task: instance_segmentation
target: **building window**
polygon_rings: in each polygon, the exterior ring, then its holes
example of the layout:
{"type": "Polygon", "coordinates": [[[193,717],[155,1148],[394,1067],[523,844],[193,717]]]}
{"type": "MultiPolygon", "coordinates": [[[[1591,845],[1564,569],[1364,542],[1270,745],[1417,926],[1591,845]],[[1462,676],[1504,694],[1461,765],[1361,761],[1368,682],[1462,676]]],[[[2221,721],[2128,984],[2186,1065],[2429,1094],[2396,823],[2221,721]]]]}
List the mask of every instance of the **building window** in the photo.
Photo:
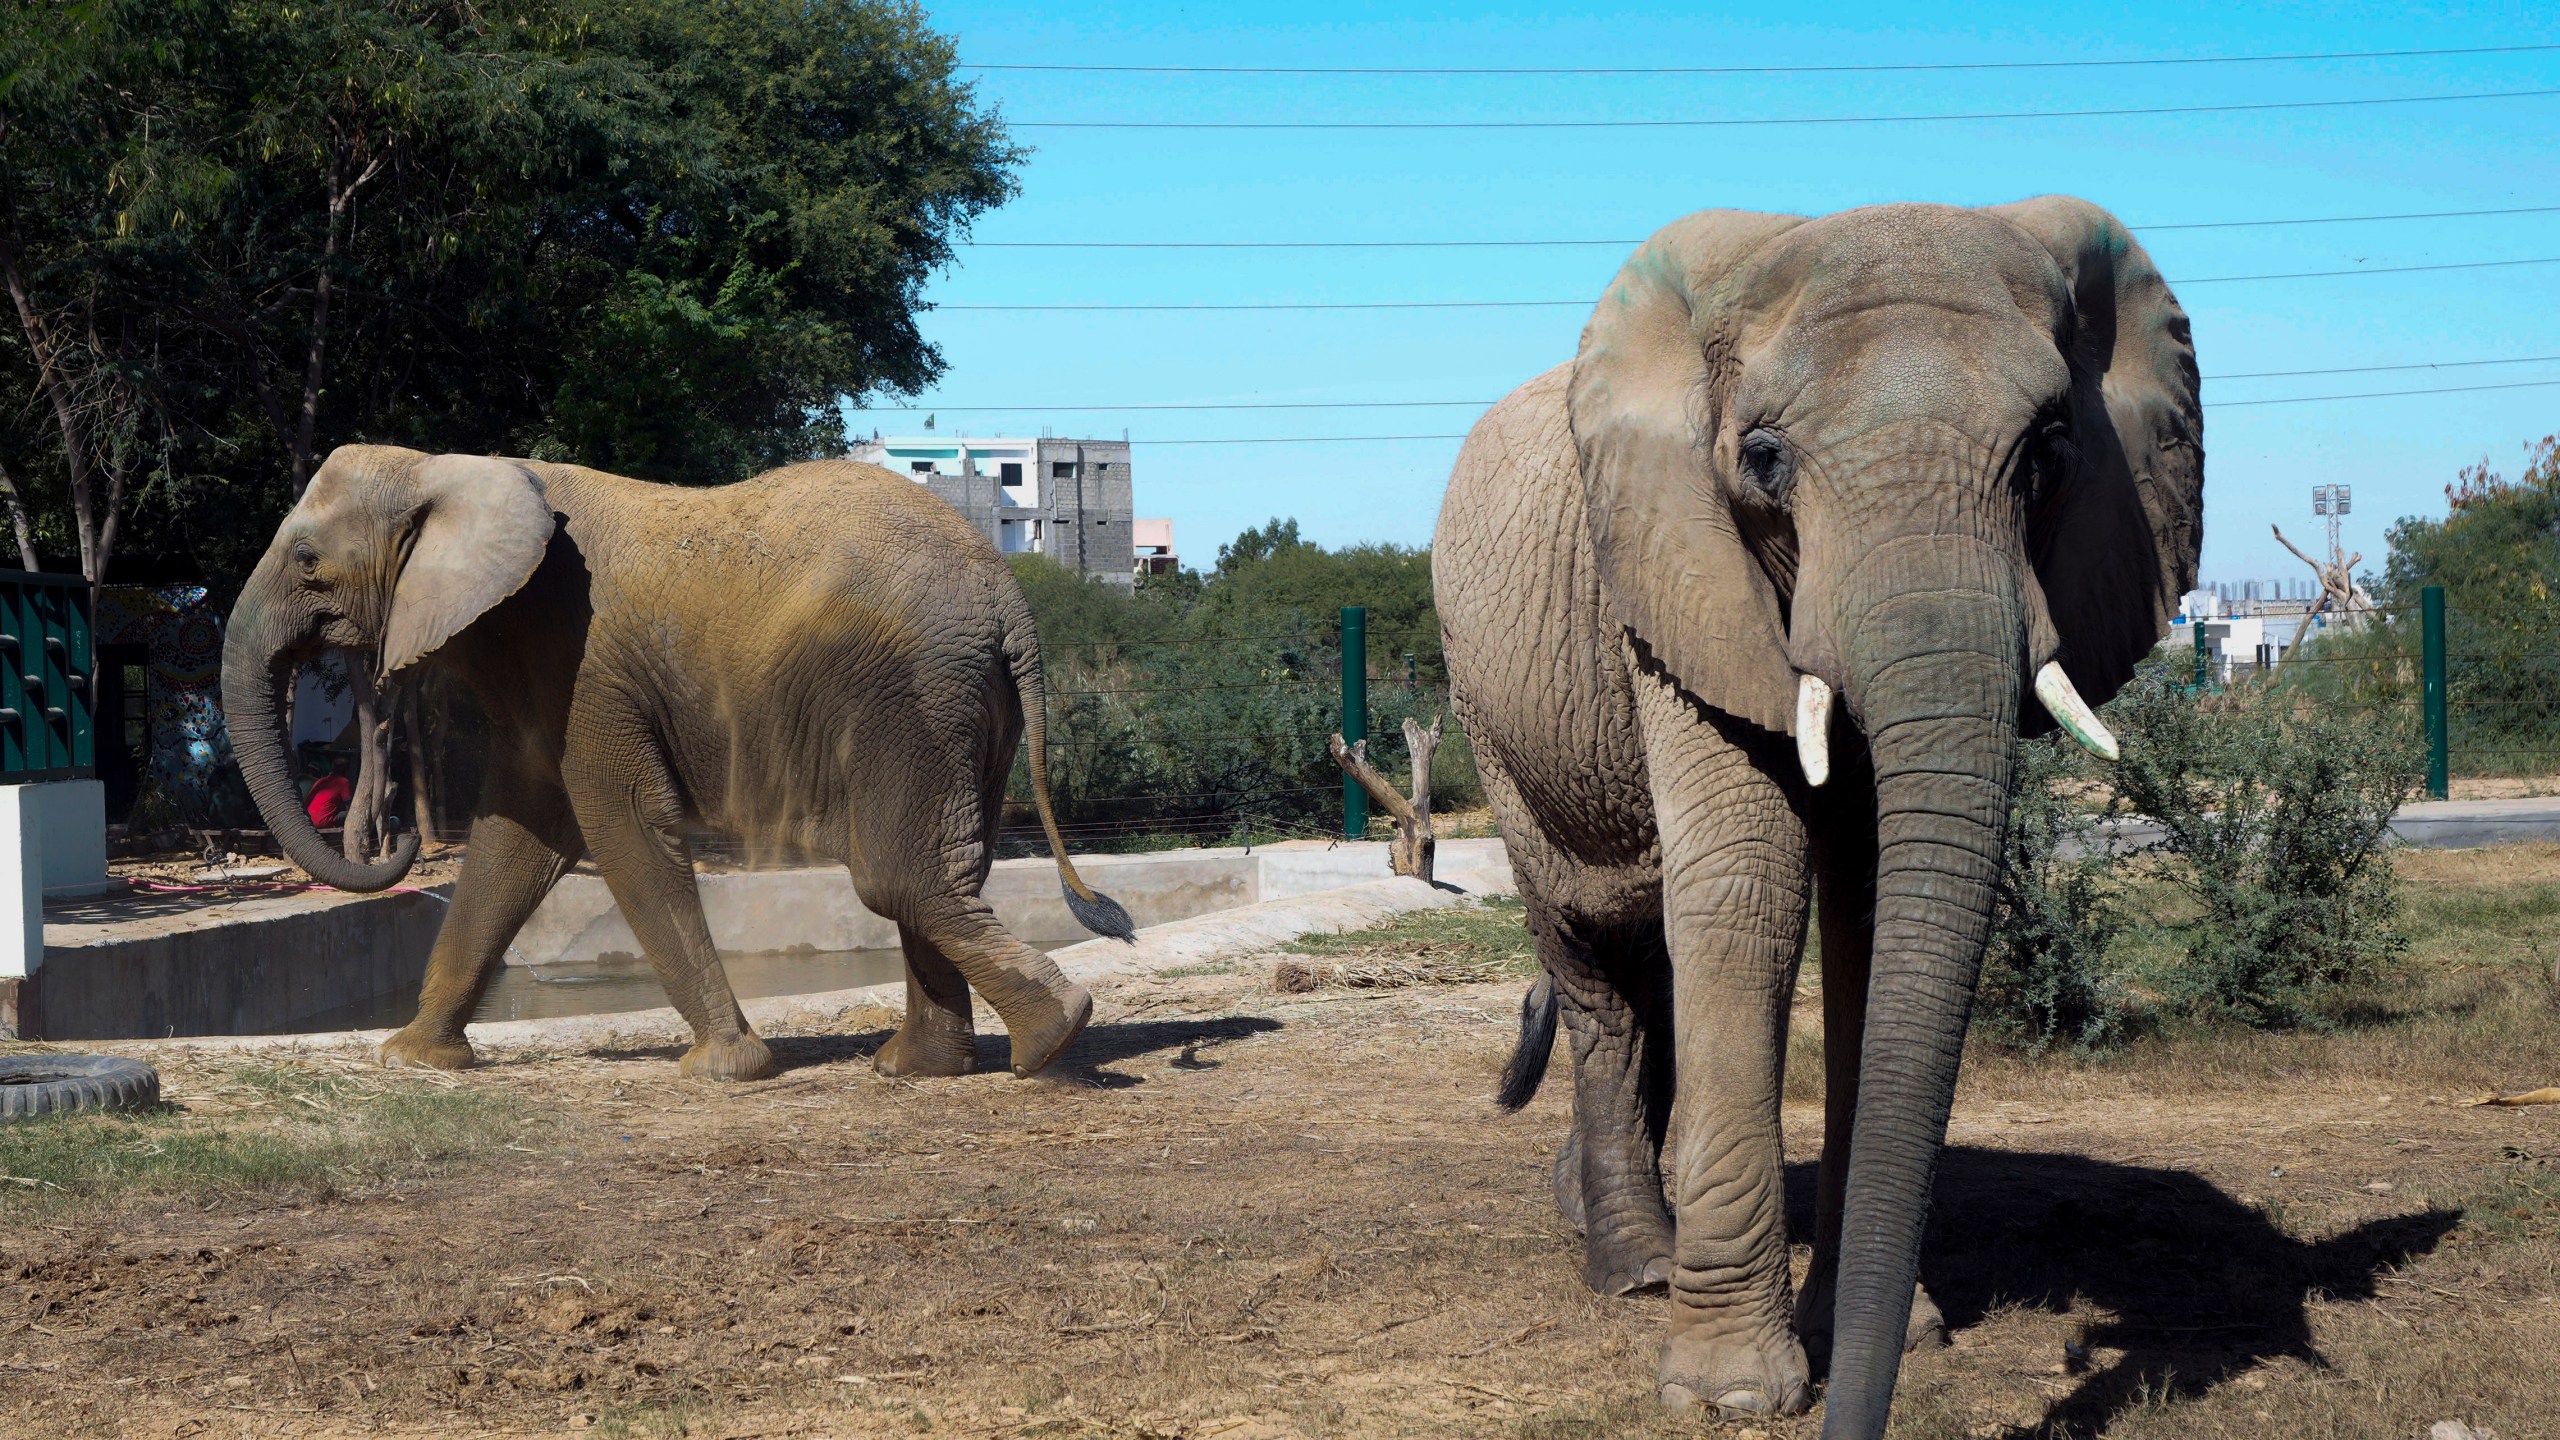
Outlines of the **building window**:
{"type": "Polygon", "coordinates": [[[916,474],[929,474],[933,472],[933,462],[926,460],[911,461],[911,471],[916,474]]]}
{"type": "Polygon", "coordinates": [[[1111,467],[1110,461],[1097,461],[1096,466],[1098,472],[1107,473],[1111,467]]]}
{"type": "Polygon", "coordinates": [[[1074,479],[1075,467],[1073,462],[1062,462],[1052,462],[1051,473],[1053,479],[1074,479]]]}
{"type": "Polygon", "coordinates": [[[1023,465],[1019,462],[1001,462],[999,466],[1000,483],[1006,486],[1019,486],[1023,481],[1023,465]]]}

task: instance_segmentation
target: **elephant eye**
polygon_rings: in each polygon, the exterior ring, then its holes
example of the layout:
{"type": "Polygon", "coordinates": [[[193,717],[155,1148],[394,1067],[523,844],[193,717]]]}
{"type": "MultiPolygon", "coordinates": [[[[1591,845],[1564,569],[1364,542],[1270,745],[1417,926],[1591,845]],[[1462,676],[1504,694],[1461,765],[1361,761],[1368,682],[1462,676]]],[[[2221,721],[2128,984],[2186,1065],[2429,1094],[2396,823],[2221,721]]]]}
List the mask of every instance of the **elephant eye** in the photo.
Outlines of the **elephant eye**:
{"type": "Polygon", "coordinates": [[[306,575],[312,573],[318,565],[320,557],[316,548],[307,541],[298,541],[294,544],[292,553],[295,564],[306,575]]]}
{"type": "Polygon", "coordinates": [[[2077,449],[2067,421],[2057,418],[2042,423],[2035,438],[2033,474],[2030,481],[2038,498],[2047,495],[2066,480],[2077,460],[2077,449]]]}
{"type": "Polygon", "coordinates": [[[1782,502],[1787,498],[1793,479],[1792,452],[1780,436],[1768,430],[1755,430],[1744,437],[1740,445],[1739,456],[1744,479],[1754,488],[1770,498],[1782,502]]]}

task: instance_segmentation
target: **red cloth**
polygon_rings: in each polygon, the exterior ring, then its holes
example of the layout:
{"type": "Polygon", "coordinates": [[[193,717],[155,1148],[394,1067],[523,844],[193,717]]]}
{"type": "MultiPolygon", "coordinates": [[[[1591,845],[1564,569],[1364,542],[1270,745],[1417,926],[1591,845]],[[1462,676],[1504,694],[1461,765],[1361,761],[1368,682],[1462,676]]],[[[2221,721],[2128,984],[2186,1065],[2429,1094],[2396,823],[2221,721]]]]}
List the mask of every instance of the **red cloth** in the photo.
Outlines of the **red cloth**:
{"type": "Polygon", "coordinates": [[[318,782],[308,803],[307,812],[314,827],[325,828],[339,821],[345,814],[351,801],[352,783],[346,776],[331,775],[318,782]]]}

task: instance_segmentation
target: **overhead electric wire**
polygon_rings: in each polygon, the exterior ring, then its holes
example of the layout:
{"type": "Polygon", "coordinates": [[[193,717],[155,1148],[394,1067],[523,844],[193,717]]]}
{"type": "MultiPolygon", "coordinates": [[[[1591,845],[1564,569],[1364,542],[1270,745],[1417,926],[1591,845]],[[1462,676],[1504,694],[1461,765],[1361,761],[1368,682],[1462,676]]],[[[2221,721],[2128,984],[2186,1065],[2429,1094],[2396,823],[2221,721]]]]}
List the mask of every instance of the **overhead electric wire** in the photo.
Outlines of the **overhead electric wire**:
{"type": "MultiPolygon", "coordinates": [[[[2542,381],[2273,398],[2204,402],[2207,409],[2252,407],[2426,395],[2467,393],[2560,387],[2560,379],[2542,381]]],[[[1265,437],[1135,439],[1127,443],[1150,446],[1265,445],[1463,440],[1465,432],[1396,434],[1265,437]]]]}
{"type": "MultiPolygon", "coordinates": [[[[1294,402],[1192,402],[1129,404],[1085,404],[976,406],[939,402],[906,406],[856,406],[857,413],[952,413],[975,414],[1014,413],[1222,411],[1436,408],[1483,408],[1497,402],[1489,399],[1457,400],[1294,402]]],[[[2220,381],[2416,371],[2560,362],[2560,354],[2514,358],[2426,362],[2262,372],[2238,372],[2203,376],[2204,381],[2220,381]]]]}
{"type": "MultiPolygon", "coordinates": [[[[979,313],[1100,313],[1353,311],[1591,307],[1595,298],[1539,300],[1481,300],[1321,302],[1028,303],[962,303],[935,305],[937,311],[979,313]]],[[[2506,268],[2560,264],[2560,256],[2498,260],[2177,278],[2166,281],[2173,286],[2186,286],[2506,268]]]]}
{"type": "Polygon", "coordinates": [[[2219,56],[1863,64],[1619,67],[1341,67],[962,62],[956,68],[996,72],[1337,76],[1673,76],[1912,73],[2267,64],[2532,53],[2560,50],[2560,43],[2497,46],[2219,56]]]}
{"type": "Polygon", "coordinates": [[[1338,131],[1744,128],[1817,125],[1865,125],[2129,117],[2313,110],[2539,98],[2560,95],[2560,88],[2407,96],[2029,111],[1993,111],[1815,116],[1751,116],[1679,119],[1364,121],[1007,121],[1009,128],[1020,130],[1239,131],[1333,130],[1338,131]]]}
{"type": "MultiPolygon", "coordinates": [[[[1643,243],[1643,236],[1630,239],[1505,239],[1483,240],[1127,241],[965,241],[966,247],[980,249],[1385,249],[1630,247],[1643,243]]],[[[2137,233],[2418,221],[2560,213],[2560,205],[2512,208],[2251,220],[2141,224],[2128,226],[2137,233]]]]}

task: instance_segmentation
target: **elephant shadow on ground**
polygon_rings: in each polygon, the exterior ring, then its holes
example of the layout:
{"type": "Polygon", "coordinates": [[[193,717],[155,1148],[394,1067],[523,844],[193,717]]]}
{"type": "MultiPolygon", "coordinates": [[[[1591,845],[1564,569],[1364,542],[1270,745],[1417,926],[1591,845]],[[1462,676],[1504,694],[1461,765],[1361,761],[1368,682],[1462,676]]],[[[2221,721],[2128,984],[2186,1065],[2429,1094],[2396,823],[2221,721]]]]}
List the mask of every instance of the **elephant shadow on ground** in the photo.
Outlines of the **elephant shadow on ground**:
{"type": "MultiPolygon", "coordinates": [[[[2375,1220],[2319,1241],[2296,1240],[2200,1175],[2188,1171],[2117,1164],[2075,1155],[1950,1146],[1943,1152],[1921,1274],[1953,1332],[1979,1322],[1994,1309],[2017,1305],[2061,1316],[2082,1302],[2115,1318],[2091,1324],[2076,1340],[2089,1358],[2066,1360],[2078,1381],[2034,1422],[2008,1432],[2009,1439],[2099,1433],[2113,1417],[2163,1393],[2191,1399],[2269,1359],[2294,1358],[2326,1366],[2312,1342],[2308,1306],[2315,1300],[2372,1299],[2378,1278],[2435,1248],[2459,1221],[2458,1211],[2428,1210],[2375,1220]]],[[[1798,1235],[1812,1233],[1815,1170],[1811,1163],[1788,1167],[1790,1223],[1798,1235]]]]}
{"type": "MultiPolygon", "coordinates": [[[[1094,1022],[1040,1078],[1112,1090],[1144,1083],[1142,1077],[1111,1067],[1155,1054],[1173,1052],[1168,1065],[1177,1070],[1210,1070],[1224,1063],[1211,1057],[1216,1047],[1281,1029],[1281,1022],[1257,1015],[1094,1022]]],[[[817,1066],[869,1060],[893,1033],[888,1027],[846,1034],[768,1037],[768,1043],[782,1074],[817,1066]]],[[[975,1055],[981,1072],[1000,1073],[1010,1064],[1009,1042],[999,1023],[980,1030],[975,1055]]]]}

